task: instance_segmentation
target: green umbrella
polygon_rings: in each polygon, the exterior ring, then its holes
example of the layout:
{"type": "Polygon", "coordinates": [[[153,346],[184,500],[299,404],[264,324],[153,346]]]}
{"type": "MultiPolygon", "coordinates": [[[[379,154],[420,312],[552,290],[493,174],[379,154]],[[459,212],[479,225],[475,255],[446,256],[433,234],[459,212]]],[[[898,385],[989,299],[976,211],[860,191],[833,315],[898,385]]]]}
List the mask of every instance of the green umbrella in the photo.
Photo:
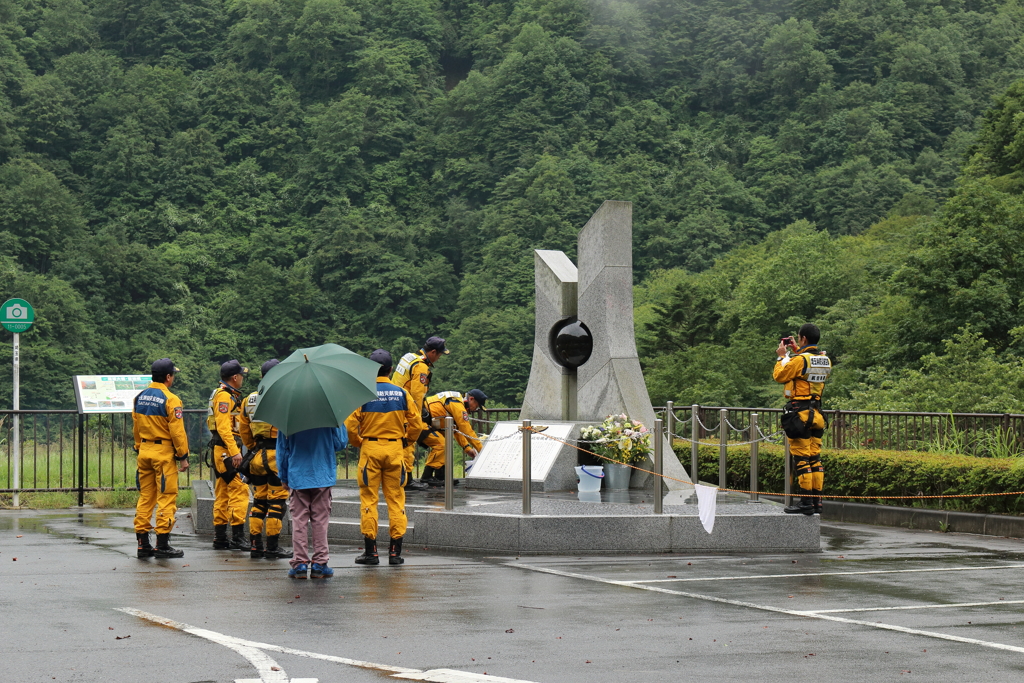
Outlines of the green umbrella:
{"type": "Polygon", "coordinates": [[[268,372],[259,385],[254,418],[272,424],[287,435],[317,427],[338,427],[359,406],[376,398],[376,376],[380,365],[336,344],[327,344],[315,347],[299,349],[268,372]]]}

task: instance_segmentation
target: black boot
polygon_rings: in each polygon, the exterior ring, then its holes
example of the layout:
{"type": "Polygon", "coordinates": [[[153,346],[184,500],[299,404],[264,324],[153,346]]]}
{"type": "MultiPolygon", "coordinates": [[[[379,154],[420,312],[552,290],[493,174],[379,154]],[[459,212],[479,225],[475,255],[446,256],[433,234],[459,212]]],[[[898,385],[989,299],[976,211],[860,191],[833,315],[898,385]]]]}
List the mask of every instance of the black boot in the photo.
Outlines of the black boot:
{"type": "Polygon", "coordinates": [[[250,557],[253,559],[263,558],[265,555],[263,545],[262,531],[260,534],[256,534],[250,533],[250,557]]]}
{"type": "Polygon", "coordinates": [[[267,548],[264,555],[267,559],[288,559],[293,557],[293,552],[290,550],[279,548],[279,534],[277,535],[267,535],[267,548]]]}
{"type": "MultiPolygon", "coordinates": [[[[813,515],[814,511],[813,498],[808,495],[802,495],[799,504],[795,504],[784,508],[784,512],[788,514],[796,514],[813,515]]],[[[806,493],[810,493],[808,490],[806,493]]]]}
{"type": "Polygon", "coordinates": [[[398,565],[403,564],[405,560],[401,557],[403,538],[391,539],[389,550],[389,565],[398,565]]]}
{"type": "Polygon", "coordinates": [[[815,495],[812,499],[813,505],[813,514],[820,515],[822,511],[822,498],[820,497],[821,491],[820,489],[816,489],[812,491],[815,495]]]}
{"type": "Polygon", "coordinates": [[[157,544],[154,550],[154,557],[166,559],[169,558],[181,558],[184,554],[183,550],[173,548],[169,544],[169,533],[165,534],[157,534],[157,544]]]}
{"type": "Polygon", "coordinates": [[[379,559],[375,539],[368,537],[364,537],[364,542],[365,548],[363,554],[355,558],[355,563],[365,565],[379,565],[379,559]]]}
{"type": "Polygon", "coordinates": [[[213,549],[226,550],[230,549],[230,545],[227,536],[227,525],[225,524],[214,526],[215,536],[213,544],[213,549]]]}
{"type": "Polygon", "coordinates": [[[148,532],[141,533],[137,532],[136,534],[138,543],[137,552],[137,557],[141,559],[153,557],[154,551],[151,545],[150,537],[148,532]]]}
{"type": "Polygon", "coordinates": [[[244,523],[242,524],[232,525],[232,537],[229,543],[229,549],[234,550],[249,550],[249,545],[246,541],[245,536],[244,523]]]}

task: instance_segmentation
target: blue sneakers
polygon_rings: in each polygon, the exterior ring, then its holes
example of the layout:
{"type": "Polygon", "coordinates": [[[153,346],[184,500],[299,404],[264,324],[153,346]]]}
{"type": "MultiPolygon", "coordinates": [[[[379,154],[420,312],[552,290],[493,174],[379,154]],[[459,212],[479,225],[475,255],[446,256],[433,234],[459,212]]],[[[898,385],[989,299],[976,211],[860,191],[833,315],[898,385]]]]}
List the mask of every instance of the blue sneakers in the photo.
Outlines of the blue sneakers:
{"type": "MultiPolygon", "coordinates": [[[[288,573],[288,578],[301,579],[307,579],[308,564],[302,563],[296,566],[291,568],[288,573]]],[[[317,565],[314,565],[315,568],[317,565]]]]}
{"type": "Polygon", "coordinates": [[[312,579],[333,577],[334,574],[334,570],[325,564],[323,565],[317,563],[313,563],[310,573],[310,578],[312,579]]]}

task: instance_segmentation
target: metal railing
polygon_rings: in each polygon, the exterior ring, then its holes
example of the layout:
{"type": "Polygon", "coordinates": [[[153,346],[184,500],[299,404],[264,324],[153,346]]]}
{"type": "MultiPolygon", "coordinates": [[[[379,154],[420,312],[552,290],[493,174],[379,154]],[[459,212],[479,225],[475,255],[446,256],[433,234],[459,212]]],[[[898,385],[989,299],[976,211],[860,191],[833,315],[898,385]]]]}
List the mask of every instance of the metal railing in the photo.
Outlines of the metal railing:
{"type": "MultiPolygon", "coordinates": [[[[74,410],[19,410],[21,450],[19,492],[78,492],[81,501],[85,492],[118,489],[136,490],[131,414],[78,415],[74,410]]],[[[939,413],[824,410],[831,424],[824,436],[824,447],[844,449],[866,448],[904,451],[921,450],[955,452],[984,457],[1024,453],[1024,414],[939,413]]],[[[774,434],[780,431],[781,408],[757,408],[696,406],[698,423],[694,426],[692,406],[673,406],[673,420],[668,420],[666,406],[655,407],[656,414],[671,425],[677,438],[721,442],[723,409],[727,439],[732,444],[753,442],[761,434],[774,434]],[[751,414],[758,414],[757,428],[751,430],[751,414]]],[[[186,409],[184,419],[191,449],[190,468],[183,476],[185,484],[212,476],[201,455],[209,439],[205,409],[186,409]]],[[[14,410],[0,410],[0,493],[14,493],[14,460],[12,432],[14,410]]],[[[478,434],[490,433],[497,422],[519,422],[520,408],[475,410],[469,418],[478,434]]],[[[351,448],[338,454],[338,476],[344,479],[355,478],[358,452],[351,448]]],[[[418,458],[416,475],[421,472],[423,459],[418,458]]]]}
{"type": "MultiPolygon", "coordinates": [[[[823,446],[827,448],[954,452],[983,457],[1016,455],[1024,451],[1024,414],[1010,414],[902,412],[822,410],[830,424],[823,437],[823,446]]],[[[695,435],[691,427],[693,406],[674,406],[677,435],[692,439],[718,438],[721,411],[726,410],[730,440],[747,442],[757,437],[750,434],[750,414],[758,413],[760,430],[767,435],[781,431],[782,408],[753,408],[696,406],[699,422],[695,435]]],[[[655,407],[656,414],[664,416],[666,407],[655,407]]]]}

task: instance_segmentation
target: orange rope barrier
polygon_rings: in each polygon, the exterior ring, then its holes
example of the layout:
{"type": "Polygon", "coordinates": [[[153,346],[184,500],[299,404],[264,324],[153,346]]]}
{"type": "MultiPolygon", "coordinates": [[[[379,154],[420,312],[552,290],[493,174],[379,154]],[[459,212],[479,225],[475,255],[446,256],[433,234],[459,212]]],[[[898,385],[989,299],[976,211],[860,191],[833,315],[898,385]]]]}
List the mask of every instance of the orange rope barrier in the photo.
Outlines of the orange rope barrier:
{"type": "MultiPolygon", "coordinates": [[[[825,499],[855,499],[888,500],[921,499],[986,497],[1024,495],[1024,491],[1016,492],[969,494],[923,495],[878,496],[874,495],[843,496],[835,495],[815,495],[815,497],[825,499]]],[[[682,480],[635,466],[628,463],[623,463],[546,434],[531,427],[529,431],[544,437],[607,461],[625,465],[633,469],[678,482],[692,485],[693,482],[682,480]]],[[[715,487],[718,491],[750,494],[755,493],[759,495],[785,497],[786,493],[779,493],[723,488],[715,487]]],[[[522,426],[519,431],[523,431],[522,426]]]]}

